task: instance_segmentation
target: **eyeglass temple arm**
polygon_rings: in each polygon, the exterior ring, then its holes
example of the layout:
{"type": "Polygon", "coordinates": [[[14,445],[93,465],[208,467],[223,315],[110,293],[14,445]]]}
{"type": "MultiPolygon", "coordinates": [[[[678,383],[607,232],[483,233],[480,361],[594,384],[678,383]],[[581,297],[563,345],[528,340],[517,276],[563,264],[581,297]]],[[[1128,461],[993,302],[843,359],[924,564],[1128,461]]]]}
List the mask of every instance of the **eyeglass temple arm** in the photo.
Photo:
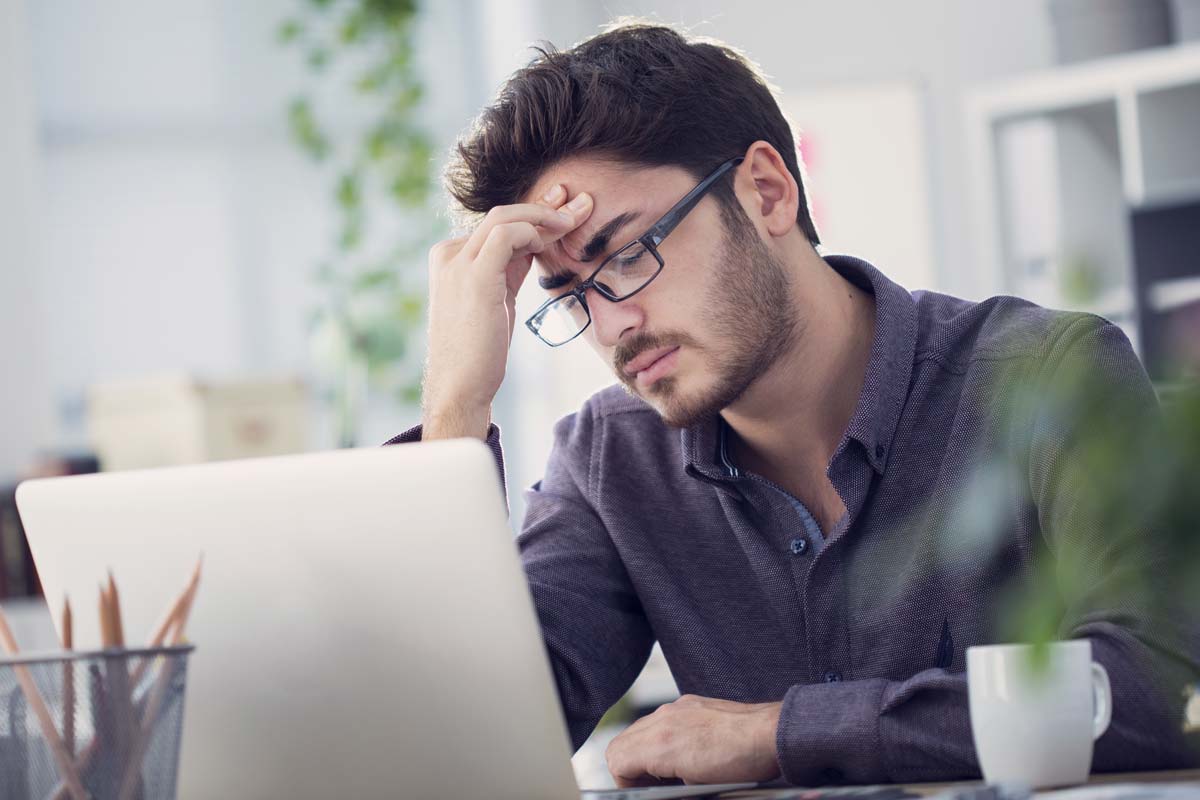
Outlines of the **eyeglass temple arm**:
{"type": "Polygon", "coordinates": [[[744,157],[737,157],[726,162],[719,167],[685,196],[671,209],[664,216],[643,238],[650,240],[654,246],[659,245],[666,237],[693,208],[709,190],[715,182],[731,169],[743,161],[744,157]]]}

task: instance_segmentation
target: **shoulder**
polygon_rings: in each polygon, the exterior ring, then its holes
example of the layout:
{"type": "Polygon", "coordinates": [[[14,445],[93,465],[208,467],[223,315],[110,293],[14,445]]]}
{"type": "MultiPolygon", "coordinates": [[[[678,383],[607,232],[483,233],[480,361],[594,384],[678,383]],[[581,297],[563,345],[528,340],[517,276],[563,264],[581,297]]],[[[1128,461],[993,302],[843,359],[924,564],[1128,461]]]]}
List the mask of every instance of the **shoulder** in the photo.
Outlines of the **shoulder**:
{"type": "Polygon", "coordinates": [[[918,311],[918,332],[915,359],[933,361],[952,371],[966,371],[979,362],[997,362],[1014,360],[1040,362],[1054,359],[1057,354],[1090,337],[1097,337],[1116,347],[1131,349],[1119,327],[1093,314],[1050,309],[1016,297],[998,296],[975,302],[934,292],[921,291],[912,293],[918,311]]]}
{"type": "Polygon", "coordinates": [[[644,436],[652,436],[671,433],[671,429],[664,424],[656,411],[641,399],[629,393],[620,384],[613,384],[591,395],[583,404],[579,410],[560,419],[555,426],[556,439],[590,439],[602,431],[623,430],[637,433],[644,436]]]}
{"type": "Polygon", "coordinates": [[[579,410],[560,419],[554,427],[554,444],[550,458],[549,470],[568,469],[578,484],[595,493],[606,474],[638,475],[663,474],[665,465],[680,462],[680,430],[668,427],[655,410],[639,398],[628,393],[619,385],[613,385],[594,394],[585,401],[579,410]]]}

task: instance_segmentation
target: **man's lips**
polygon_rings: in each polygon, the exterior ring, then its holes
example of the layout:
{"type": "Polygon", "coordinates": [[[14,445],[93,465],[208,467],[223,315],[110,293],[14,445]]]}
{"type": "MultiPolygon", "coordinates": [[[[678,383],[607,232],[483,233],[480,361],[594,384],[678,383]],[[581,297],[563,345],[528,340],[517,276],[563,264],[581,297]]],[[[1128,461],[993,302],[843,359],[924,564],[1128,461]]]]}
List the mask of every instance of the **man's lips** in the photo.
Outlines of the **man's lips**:
{"type": "Polygon", "coordinates": [[[623,374],[630,378],[635,378],[638,373],[648,368],[660,359],[678,348],[679,345],[656,348],[652,350],[645,351],[627,363],[622,369],[623,374]]]}

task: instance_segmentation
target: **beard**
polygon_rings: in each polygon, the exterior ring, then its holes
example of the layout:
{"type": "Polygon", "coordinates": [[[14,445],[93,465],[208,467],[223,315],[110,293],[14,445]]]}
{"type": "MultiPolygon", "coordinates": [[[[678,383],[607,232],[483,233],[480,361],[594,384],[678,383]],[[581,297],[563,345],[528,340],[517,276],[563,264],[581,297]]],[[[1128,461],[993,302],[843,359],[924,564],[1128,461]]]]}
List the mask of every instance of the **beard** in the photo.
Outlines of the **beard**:
{"type": "Polygon", "coordinates": [[[715,345],[706,349],[687,333],[637,334],[619,346],[613,356],[617,375],[629,393],[641,396],[655,408],[668,426],[679,428],[691,427],[733,404],[795,344],[802,326],[790,294],[791,279],[785,266],[762,241],[741,206],[733,201],[719,203],[725,233],[711,287],[704,296],[704,306],[711,311],[700,322],[707,328],[715,345]],[[640,353],[658,347],[687,346],[710,363],[711,385],[690,395],[683,391],[675,374],[656,380],[643,397],[636,389],[635,378],[625,375],[623,367],[640,353]]]}

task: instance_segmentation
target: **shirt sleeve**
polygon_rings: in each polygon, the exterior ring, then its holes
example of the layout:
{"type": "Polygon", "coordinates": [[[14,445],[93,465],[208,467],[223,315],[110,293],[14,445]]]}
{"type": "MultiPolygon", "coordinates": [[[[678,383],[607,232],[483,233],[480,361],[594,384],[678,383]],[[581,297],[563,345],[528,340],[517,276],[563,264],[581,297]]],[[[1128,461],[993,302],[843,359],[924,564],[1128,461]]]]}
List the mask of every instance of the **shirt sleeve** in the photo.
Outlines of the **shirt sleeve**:
{"type": "MultiPolygon", "coordinates": [[[[1129,496],[1129,470],[1139,469],[1153,435],[1159,412],[1152,384],[1121,330],[1095,317],[1080,317],[1061,335],[1045,361],[1042,390],[1033,394],[1027,415],[1027,451],[1019,455],[1051,561],[1049,568],[1051,591],[1059,593],[1062,613],[1054,638],[1089,638],[1095,660],[1107,669],[1113,690],[1113,721],[1094,746],[1093,771],[1125,771],[1180,768],[1195,765],[1200,757],[1182,734],[1182,687],[1200,673],[1200,638],[1194,616],[1171,602],[1181,594],[1159,580],[1171,551],[1164,530],[1135,525],[1137,536],[1127,536],[1129,518],[1119,516],[1121,507],[1148,509],[1147,499],[1129,496]],[[1097,466],[1108,469],[1116,496],[1096,501],[1097,466]],[[1106,464],[1095,448],[1117,449],[1123,459],[1106,464]],[[1121,431],[1120,435],[1097,438],[1096,431],[1121,431]]],[[[785,779],[796,784],[947,780],[979,775],[970,727],[966,675],[933,668],[901,681],[874,679],[792,686],[783,700],[776,742],[778,759],[785,779]]]]}
{"type": "Polygon", "coordinates": [[[598,442],[595,418],[586,405],[582,411],[559,421],[544,477],[526,493],[526,515],[518,543],[574,748],[582,745],[606,711],[625,694],[647,661],[654,639],[636,592],[616,548],[590,500],[596,478],[592,469],[597,457],[592,446],[598,442]]]}

